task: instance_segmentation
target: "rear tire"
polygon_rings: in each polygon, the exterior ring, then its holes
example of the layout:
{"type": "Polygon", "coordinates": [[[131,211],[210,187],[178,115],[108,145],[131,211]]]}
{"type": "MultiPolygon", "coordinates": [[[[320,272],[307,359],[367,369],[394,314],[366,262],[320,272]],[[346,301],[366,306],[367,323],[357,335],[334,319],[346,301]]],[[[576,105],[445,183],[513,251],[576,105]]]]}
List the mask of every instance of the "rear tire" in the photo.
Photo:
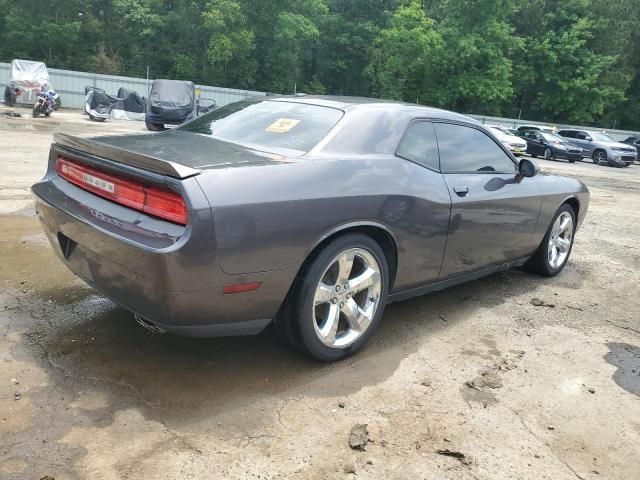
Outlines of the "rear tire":
{"type": "Polygon", "coordinates": [[[572,207],[567,204],[563,204],[557,211],[553,218],[549,227],[540,245],[534,254],[525,265],[525,269],[531,272],[550,277],[554,276],[561,272],[566,264],[570,256],[573,244],[576,222],[576,215],[572,207]],[[564,221],[569,221],[568,227],[563,230],[562,226],[564,221]],[[553,249],[555,248],[556,259],[557,263],[554,262],[554,258],[553,249]],[[560,248],[567,249],[561,251],[560,248]]]}
{"type": "Polygon", "coordinates": [[[37,118],[39,114],[39,108],[36,106],[34,106],[32,112],[32,114],[33,118],[37,118]]]}
{"type": "Polygon", "coordinates": [[[340,237],[328,244],[302,267],[275,322],[276,330],[284,341],[320,361],[330,362],[343,359],[355,353],[361,349],[379,325],[385,307],[389,282],[389,271],[385,256],[379,245],[367,235],[353,233],[340,237]]]}
{"type": "Polygon", "coordinates": [[[156,132],[163,131],[167,130],[164,124],[158,124],[149,122],[145,122],[148,130],[156,132]]]}
{"type": "Polygon", "coordinates": [[[550,148],[545,148],[544,157],[545,160],[551,160],[553,159],[553,155],[552,152],[550,148]]]}

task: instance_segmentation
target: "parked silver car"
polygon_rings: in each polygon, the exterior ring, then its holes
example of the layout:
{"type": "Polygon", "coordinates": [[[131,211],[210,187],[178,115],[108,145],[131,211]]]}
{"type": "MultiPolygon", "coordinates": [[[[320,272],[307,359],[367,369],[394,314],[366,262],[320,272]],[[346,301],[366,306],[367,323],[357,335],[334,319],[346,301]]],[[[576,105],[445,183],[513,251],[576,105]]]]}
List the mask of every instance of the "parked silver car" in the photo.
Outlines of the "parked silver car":
{"type": "Polygon", "coordinates": [[[565,129],[558,132],[558,135],[564,137],[571,143],[583,149],[583,157],[592,159],[594,163],[602,165],[609,165],[619,167],[625,167],[631,165],[637,158],[637,152],[634,147],[617,141],[611,137],[603,133],[595,132],[584,130],[565,129]]]}

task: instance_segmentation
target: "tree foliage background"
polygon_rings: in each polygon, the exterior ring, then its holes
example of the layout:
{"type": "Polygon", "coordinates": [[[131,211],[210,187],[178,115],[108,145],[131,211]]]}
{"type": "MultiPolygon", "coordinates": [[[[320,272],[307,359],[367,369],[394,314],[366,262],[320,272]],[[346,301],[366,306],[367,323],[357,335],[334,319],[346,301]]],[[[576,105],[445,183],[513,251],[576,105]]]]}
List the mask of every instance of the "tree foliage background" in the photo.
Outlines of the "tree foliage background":
{"type": "Polygon", "coordinates": [[[148,65],[153,78],[191,79],[196,83],[288,93],[294,90],[316,93],[377,96],[437,106],[470,113],[511,116],[555,122],[567,122],[640,129],[640,0],[392,0],[0,0],[0,60],[19,58],[40,60],[53,67],[144,77],[148,65]]]}

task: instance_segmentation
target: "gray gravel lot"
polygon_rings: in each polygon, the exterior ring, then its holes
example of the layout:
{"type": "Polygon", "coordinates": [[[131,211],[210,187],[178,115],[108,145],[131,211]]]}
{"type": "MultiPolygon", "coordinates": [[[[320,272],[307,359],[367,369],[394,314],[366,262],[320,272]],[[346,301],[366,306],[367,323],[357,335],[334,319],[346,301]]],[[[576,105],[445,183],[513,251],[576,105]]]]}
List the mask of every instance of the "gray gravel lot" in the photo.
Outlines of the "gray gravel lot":
{"type": "Polygon", "coordinates": [[[142,132],[145,125],[134,122],[92,123],[79,113],[66,111],[47,118],[0,119],[0,467],[0,479],[139,479],[234,478],[249,479],[554,479],[639,479],[640,455],[640,165],[622,169],[539,160],[543,171],[580,177],[592,191],[592,204],[566,270],[553,280],[514,271],[390,306],[378,333],[362,354],[336,365],[318,364],[282,346],[270,330],[255,338],[193,339],[154,335],[138,326],[128,314],[76,279],[55,257],[36,221],[28,187],[43,175],[53,129],[82,134],[142,132]],[[354,432],[357,448],[350,447],[350,432],[357,423],[368,427],[354,432]],[[543,299],[544,305],[532,305],[533,298],[543,299]]]}

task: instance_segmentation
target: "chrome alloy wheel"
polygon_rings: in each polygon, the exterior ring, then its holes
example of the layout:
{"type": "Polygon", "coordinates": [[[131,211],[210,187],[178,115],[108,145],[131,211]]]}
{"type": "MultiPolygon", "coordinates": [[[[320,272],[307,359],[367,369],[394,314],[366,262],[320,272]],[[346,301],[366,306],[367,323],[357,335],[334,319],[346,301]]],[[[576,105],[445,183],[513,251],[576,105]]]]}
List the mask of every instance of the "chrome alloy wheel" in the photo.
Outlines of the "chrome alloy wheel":
{"type": "Polygon", "coordinates": [[[550,265],[553,269],[557,269],[564,264],[569,254],[572,243],[574,229],[572,216],[569,212],[565,211],[558,216],[553,225],[548,245],[548,260],[550,265]]]}
{"type": "Polygon", "coordinates": [[[333,348],[344,348],[354,343],[369,327],[379,306],[382,286],[381,268],[373,254],[361,248],[352,248],[342,252],[335,257],[323,274],[315,292],[313,306],[314,329],[318,338],[325,346],[333,348]]]}

